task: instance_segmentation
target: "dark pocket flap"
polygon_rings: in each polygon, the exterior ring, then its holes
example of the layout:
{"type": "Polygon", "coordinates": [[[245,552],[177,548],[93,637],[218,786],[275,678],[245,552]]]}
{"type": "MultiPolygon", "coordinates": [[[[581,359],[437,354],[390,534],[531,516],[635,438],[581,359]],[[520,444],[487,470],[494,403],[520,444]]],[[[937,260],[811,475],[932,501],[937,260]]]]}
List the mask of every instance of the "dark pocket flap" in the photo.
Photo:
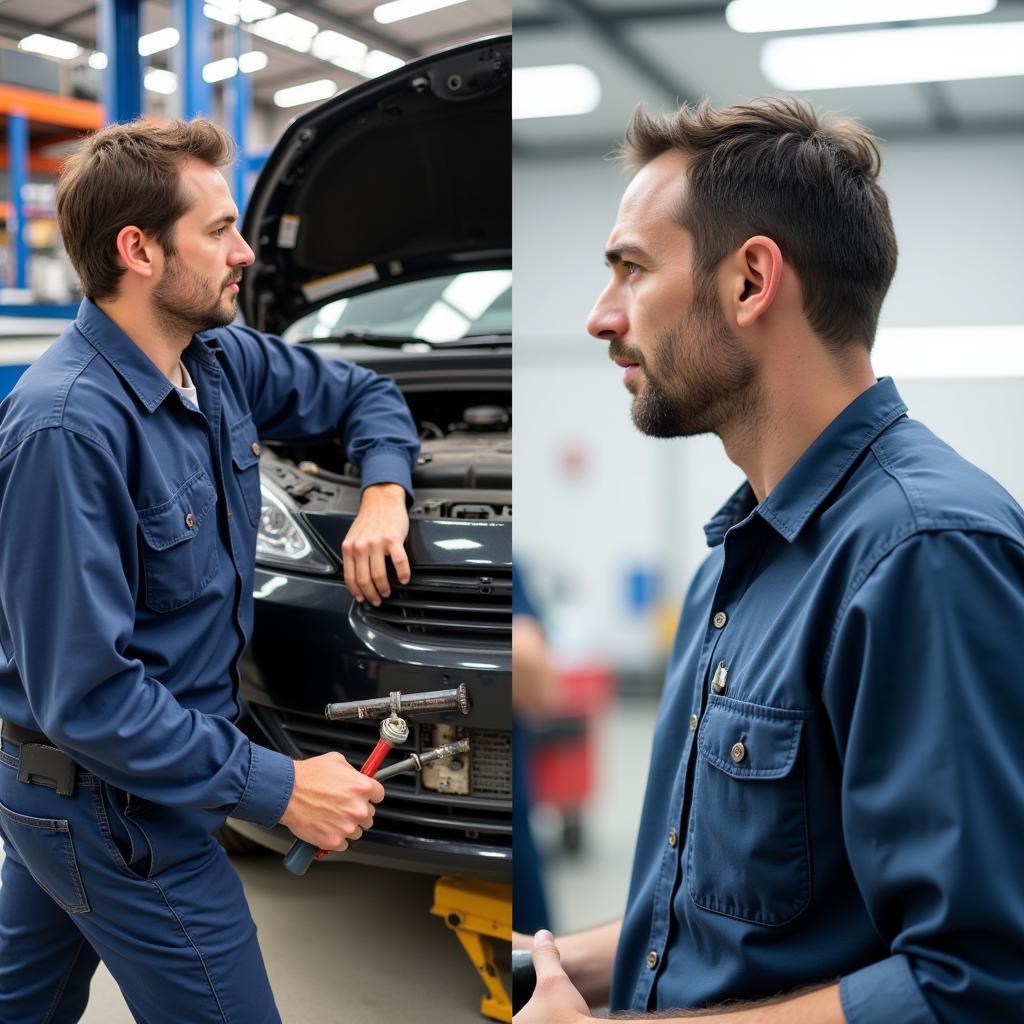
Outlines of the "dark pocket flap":
{"type": "Polygon", "coordinates": [[[698,735],[698,749],[703,758],[716,768],[736,778],[769,779],[785,777],[791,770],[795,762],[804,721],[812,715],[813,711],[779,709],[712,695],[704,715],[698,735]]]}
{"type": "Polygon", "coordinates": [[[230,427],[230,431],[232,454],[233,461],[238,470],[243,470],[259,462],[260,450],[257,431],[251,418],[247,416],[230,427]]]}
{"type": "Polygon", "coordinates": [[[146,543],[155,550],[162,550],[194,537],[199,527],[216,502],[216,491],[205,470],[200,470],[181,486],[171,498],[160,505],[139,511],[140,525],[146,543]]]}

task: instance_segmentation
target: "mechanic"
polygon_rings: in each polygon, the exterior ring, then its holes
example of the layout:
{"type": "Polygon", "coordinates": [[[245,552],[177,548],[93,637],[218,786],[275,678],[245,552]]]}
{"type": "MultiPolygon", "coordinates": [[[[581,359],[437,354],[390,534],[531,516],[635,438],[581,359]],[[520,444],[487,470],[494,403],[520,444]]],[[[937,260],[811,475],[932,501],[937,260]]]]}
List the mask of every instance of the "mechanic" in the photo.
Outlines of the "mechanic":
{"type": "MultiPolygon", "coordinates": [[[[516,1024],[566,1024],[590,1017],[588,1005],[608,1002],[625,1020],[673,1019],[811,1024],[967,1024],[1024,1019],[1024,862],[1019,853],[1024,781],[1019,731],[1024,712],[1019,653],[1024,627],[1024,512],[1002,488],[912,419],[890,378],[876,381],[869,358],[880,308],[896,268],[897,248],[874,140],[854,122],[822,119],[805,103],[779,97],[719,110],[706,103],[661,116],[635,111],[622,150],[632,176],[606,248],[611,275],[586,324],[624,373],[636,427],[655,438],[715,433],[747,479],[704,528],[711,551],[690,586],[668,667],[624,918],[574,935],[534,937],[537,990],[516,1024]]],[[[955,288],[956,252],[938,260],[955,288]]]]}
{"type": "Polygon", "coordinates": [[[387,558],[403,583],[411,574],[404,548],[417,437],[408,409],[393,383],[357,366],[323,361],[310,349],[233,324],[238,281],[255,256],[239,233],[235,207],[220,169],[234,157],[231,139],[210,120],[114,124],[89,137],[65,165],[57,190],[58,227],[85,294],[76,320],[27,372],[0,408],[0,718],[0,822],[6,854],[0,887],[0,1019],[6,1024],[77,1021],[99,958],[108,966],[137,1022],[278,1022],[278,1015],[240,880],[212,834],[229,814],[268,827],[278,822],[317,846],[342,851],[369,827],[384,789],[334,753],[298,761],[250,742],[237,728],[239,660],[252,627],[255,542],[261,513],[260,440],[344,436],[351,460],[362,467],[362,504],[342,547],[345,579],[356,600],[377,604],[388,595],[387,558]]]}

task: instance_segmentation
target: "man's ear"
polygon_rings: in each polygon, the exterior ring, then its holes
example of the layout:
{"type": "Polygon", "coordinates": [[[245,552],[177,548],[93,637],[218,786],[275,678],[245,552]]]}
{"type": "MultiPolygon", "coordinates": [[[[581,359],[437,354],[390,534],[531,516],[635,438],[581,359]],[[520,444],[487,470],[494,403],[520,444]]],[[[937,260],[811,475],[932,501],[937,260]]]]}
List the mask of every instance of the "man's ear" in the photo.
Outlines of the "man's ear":
{"type": "Polygon", "coordinates": [[[122,264],[128,272],[137,274],[150,279],[154,274],[156,269],[156,250],[160,247],[156,240],[135,226],[129,225],[120,230],[116,239],[117,252],[122,264]]]}
{"type": "Polygon", "coordinates": [[[749,327],[768,311],[777,296],[782,278],[783,260],[781,251],[777,243],[767,236],[755,236],[750,238],[734,252],[729,264],[731,273],[730,297],[737,326],[741,328],[749,327]]]}

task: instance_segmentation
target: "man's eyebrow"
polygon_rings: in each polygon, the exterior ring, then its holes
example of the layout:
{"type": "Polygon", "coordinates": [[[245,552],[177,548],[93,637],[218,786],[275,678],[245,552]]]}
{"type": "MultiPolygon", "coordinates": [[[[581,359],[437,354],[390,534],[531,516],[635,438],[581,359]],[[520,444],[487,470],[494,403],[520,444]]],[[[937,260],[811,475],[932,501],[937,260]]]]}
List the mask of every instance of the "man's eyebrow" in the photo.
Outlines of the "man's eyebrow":
{"type": "Polygon", "coordinates": [[[606,250],[604,255],[606,265],[615,265],[620,263],[627,259],[634,257],[643,262],[649,261],[650,257],[648,253],[640,247],[631,243],[628,243],[606,250]]]}
{"type": "Polygon", "coordinates": [[[225,213],[210,222],[207,226],[212,227],[224,224],[233,224],[237,219],[237,215],[230,213],[225,213]]]}

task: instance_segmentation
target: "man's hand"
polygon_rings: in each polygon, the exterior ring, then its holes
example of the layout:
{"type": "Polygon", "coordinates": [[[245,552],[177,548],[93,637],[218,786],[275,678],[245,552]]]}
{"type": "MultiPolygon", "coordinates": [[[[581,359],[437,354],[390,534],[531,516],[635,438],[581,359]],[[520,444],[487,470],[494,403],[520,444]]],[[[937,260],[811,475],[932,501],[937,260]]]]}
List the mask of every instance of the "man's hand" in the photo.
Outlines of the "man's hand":
{"type": "Polygon", "coordinates": [[[533,997],[513,1019],[516,1024],[576,1024],[581,1021],[592,1019],[588,1006],[561,967],[559,953],[551,933],[545,930],[537,931],[534,941],[533,961],[537,980],[533,997]]]}
{"type": "Polygon", "coordinates": [[[344,569],[344,580],[356,601],[368,600],[374,607],[391,594],[387,574],[386,557],[390,557],[400,582],[407,583],[412,575],[403,544],[408,534],[409,522],[406,506],[406,492],[401,485],[384,483],[368,486],[363,492],[359,512],[341,546],[344,569]]]}
{"type": "Polygon", "coordinates": [[[384,789],[380,783],[354,769],[339,752],[330,753],[295,762],[295,779],[291,797],[280,822],[290,829],[294,835],[322,849],[343,851],[373,825],[374,805],[384,798],[384,789]]]}

